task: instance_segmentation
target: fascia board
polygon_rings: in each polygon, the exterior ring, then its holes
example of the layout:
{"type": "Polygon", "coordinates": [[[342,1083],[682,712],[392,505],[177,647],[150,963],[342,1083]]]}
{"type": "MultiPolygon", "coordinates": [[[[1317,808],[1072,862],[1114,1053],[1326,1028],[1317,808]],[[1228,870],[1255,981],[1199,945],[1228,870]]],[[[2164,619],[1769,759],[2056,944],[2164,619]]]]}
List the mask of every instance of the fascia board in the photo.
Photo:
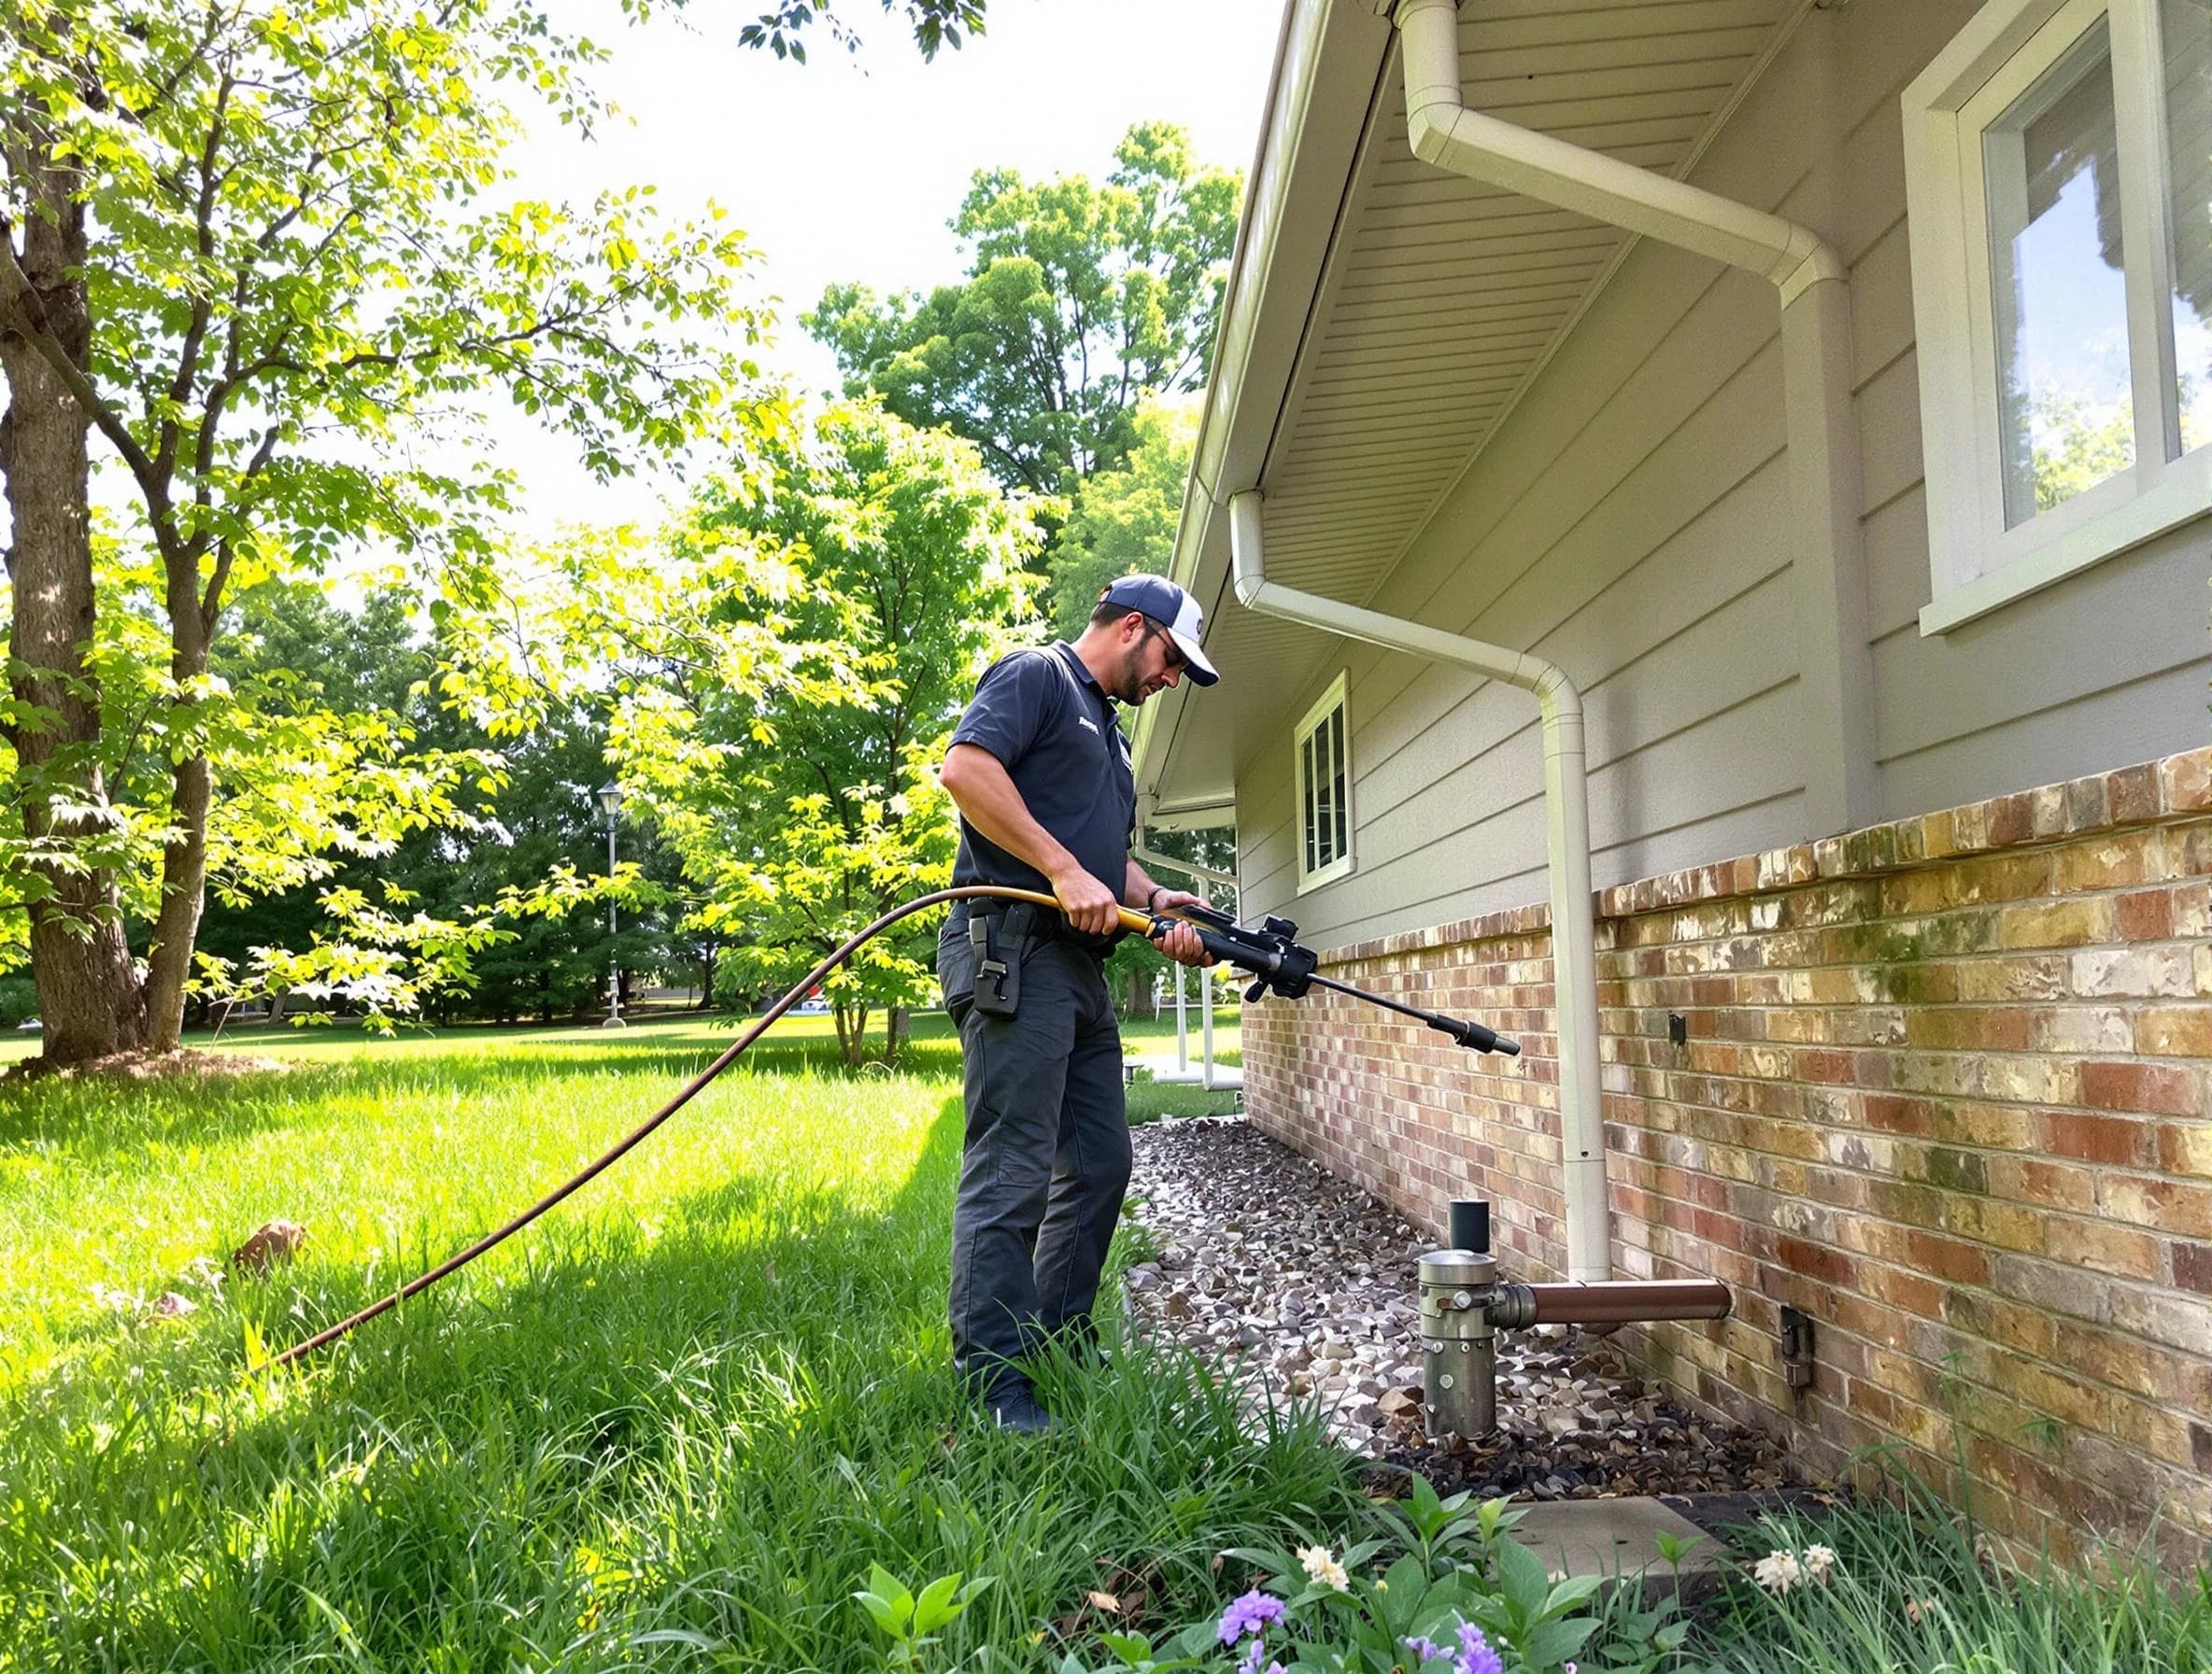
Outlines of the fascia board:
{"type": "MultiPolygon", "coordinates": [[[[1226,497],[1255,483],[1283,409],[1392,36],[1391,25],[1370,0],[1291,0],[1279,40],[1257,153],[1251,173],[1170,575],[1195,594],[1211,618],[1229,604],[1226,497]]],[[[1141,806],[1154,794],[1169,762],[1184,694],[1179,688],[1140,709],[1131,749],[1141,806]]]]}

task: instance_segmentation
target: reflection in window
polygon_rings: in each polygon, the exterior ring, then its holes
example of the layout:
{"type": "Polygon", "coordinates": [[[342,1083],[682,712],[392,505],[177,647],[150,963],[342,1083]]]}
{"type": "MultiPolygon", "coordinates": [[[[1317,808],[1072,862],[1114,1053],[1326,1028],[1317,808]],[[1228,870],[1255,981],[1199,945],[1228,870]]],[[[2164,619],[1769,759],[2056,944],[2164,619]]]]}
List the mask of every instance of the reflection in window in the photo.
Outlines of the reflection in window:
{"type": "Polygon", "coordinates": [[[2013,527],[2134,465],[2134,441],[2121,243],[2117,132],[2107,28],[2102,19],[1983,132],[2006,527],[2013,527]]]}
{"type": "Polygon", "coordinates": [[[2212,440],[2212,0],[2162,0],[2161,21],[2164,75],[2173,325],[2178,416],[2178,450],[2185,452],[2212,440]]]}

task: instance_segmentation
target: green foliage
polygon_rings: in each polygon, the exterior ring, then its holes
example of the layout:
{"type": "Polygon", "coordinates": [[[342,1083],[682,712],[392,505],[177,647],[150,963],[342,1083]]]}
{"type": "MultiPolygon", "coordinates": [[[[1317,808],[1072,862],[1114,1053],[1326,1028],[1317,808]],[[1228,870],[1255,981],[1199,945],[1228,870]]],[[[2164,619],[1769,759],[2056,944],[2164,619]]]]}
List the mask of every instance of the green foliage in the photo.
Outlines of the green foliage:
{"type": "MultiPolygon", "coordinates": [[[[171,904],[150,951],[157,988],[189,961],[201,891],[296,888],[342,855],[371,855],[404,832],[453,820],[459,761],[424,760],[384,706],[359,713],[286,694],[281,666],[237,685],[220,656],[237,594],[312,575],[367,544],[387,548],[445,591],[478,589],[515,485],[488,465],[433,469],[418,445],[482,397],[498,393],[574,438],[588,471],[611,477],[646,456],[743,430],[759,319],[734,297],[746,248],[720,224],[662,225],[648,188],[609,192],[584,206],[511,198],[501,154],[520,130],[510,99],[532,99],[587,130],[601,113],[579,76],[601,53],[526,7],[463,0],[426,12],[406,0],[251,0],[219,7],[172,7],[125,0],[33,1],[8,8],[0,39],[0,331],[62,383],[107,451],[120,520],[87,578],[79,548],[39,532],[88,516],[88,481],[7,450],[8,492],[42,513],[18,521],[10,570],[21,599],[91,591],[94,609],[83,666],[11,669],[19,844],[0,857],[0,884],[15,905],[53,897],[57,878],[92,878],[90,914],[142,924],[163,901],[171,904]],[[52,688],[99,695],[94,726],[81,727],[24,694],[52,688]],[[78,236],[84,257],[58,266],[41,241],[78,236]]],[[[35,362],[10,362],[11,390],[35,362]]]]}
{"type": "Polygon", "coordinates": [[[838,355],[851,394],[873,389],[893,412],[920,427],[946,426],[975,442],[1000,481],[1044,496],[1069,493],[1080,478],[1121,461],[1137,442],[1136,411],[1146,395],[1203,385],[1233,245],[1241,181],[1237,173],[1200,166],[1190,155],[1187,135],[1169,123],[1137,124],[1116,148],[1116,167],[1102,187],[1079,175],[1034,185],[1008,168],[979,172],[951,225],[971,254],[964,282],[886,298],[860,285],[832,285],[802,322],[838,355]]]}
{"type": "MultiPolygon", "coordinates": [[[[1552,1579],[1538,1557],[1509,1536],[1521,1515],[1501,1499],[1471,1507],[1465,1493],[1444,1501],[1416,1477],[1410,1507],[1385,1510],[1386,1538],[1357,1542],[1339,1556],[1318,1543],[1293,1553],[1275,1548],[1233,1549],[1227,1557],[1257,1568],[1266,1580],[1212,1617],[1190,1625],[1159,1649],[1140,1636],[1108,1635],[1100,1641],[1117,1667],[1162,1674],[1169,1669],[1288,1669],[1290,1674],[1556,1673],[1581,1659],[1595,1673],[1623,1674],[1675,1665],[1689,1626],[1670,1620],[1673,1607],[1640,1613],[1595,1604],[1598,1577],[1552,1579]]],[[[1059,1674],[1086,1674],[1084,1663],[1071,1655],[1059,1674]]]]}
{"type": "Polygon", "coordinates": [[[1737,1549],[1744,1558],[1820,1545],[1835,1555],[1823,1575],[1780,1588],[1736,1581],[1708,1634],[1707,1652],[1722,1666],[1743,1674],[2202,1674],[2212,1667],[2212,1573],[2202,1563],[2202,1545],[2172,1528],[2173,1555],[2162,1559],[2156,1548],[2103,1550],[2078,1568],[2039,1558],[2015,1569],[1986,1560],[1973,1529],[1913,1478],[1892,1475],[1883,1495],[1836,1508],[1814,1523],[1793,1512],[1771,1515],[1743,1533],[1737,1549]]]}
{"type": "MultiPolygon", "coordinates": [[[[666,590],[662,621],[684,624],[680,645],[650,645],[623,674],[614,746],[624,774],[703,900],[698,921],[732,938],[730,979],[754,991],[780,991],[876,915],[949,877],[955,826],[935,773],[943,739],[982,667],[1003,646],[1022,607],[1022,567],[1037,538],[1026,508],[1002,495],[965,443],[912,428],[874,405],[841,406],[767,439],[739,469],[702,489],[662,558],[638,557],[666,590]]],[[[922,922],[875,939],[826,984],[848,1052],[858,1058],[872,1010],[919,1004],[933,993],[933,926],[922,922]]]]}
{"type": "MultiPolygon", "coordinates": [[[[761,14],[740,30],[740,43],[747,47],[766,47],[778,58],[803,64],[807,58],[802,35],[817,21],[829,28],[832,41],[852,52],[860,46],[858,33],[832,10],[830,0],[778,0],[774,9],[761,14]]],[[[916,45],[924,60],[931,60],[943,47],[959,48],[963,37],[984,34],[985,0],[880,0],[886,15],[902,15],[911,26],[916,45]]],[[[644,0],[625,0],[642,9],[644,0]]]]}
{"type": "Polygon", "coordinates": [[[1082,480],[1051,557],[1047,609],[1057,635],[1071,641],[1082,632],[1102,589],[1122,575],[1141,572],[1165,574],[1170,570],[1201,407],[1193,398],[1153,397],[1141,404],[1133,417],[1134,442],[1126,459],[1082,480]]]}
{"type": "Polygon", "coordinates": [[[994,1579],[986,1576],[964,1582],[958,1572],[940,1577],[924,1587],[918,1597],[878,1563],[871,1563],[867,1587],[853,1595],[876,1627],[890,1642],[886,1660],[887,1667],[901,1668],[923,1667],[923,1653],[940,1642],[941,1630],[957,1619],[994,1579]]]}

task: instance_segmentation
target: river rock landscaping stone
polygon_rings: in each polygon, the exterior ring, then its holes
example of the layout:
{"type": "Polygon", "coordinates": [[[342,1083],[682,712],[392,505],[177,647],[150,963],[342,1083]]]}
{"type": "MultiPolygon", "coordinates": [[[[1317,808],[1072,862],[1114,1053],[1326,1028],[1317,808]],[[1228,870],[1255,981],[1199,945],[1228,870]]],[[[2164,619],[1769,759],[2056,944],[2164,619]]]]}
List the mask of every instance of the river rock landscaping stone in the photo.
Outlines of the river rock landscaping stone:
{"type": "Polygon", "coordinates": [[[1417,1257],[1439,1242],[1376,1199],[1233,1117],[1167,1120],[1136,1128],[1131,1213],[1158,1245],[1158,1256],[1127,1269],[1122,1285],[1131,1326],[1140,1338],[1178,1343],[1213,1355],[1250,1377],[1253,1399],[1319,1399],[1333,1437],[1354,1453],[1425,1474],[1441,1492],[1551,1499],[1772,1490],[1792,1480],[1780,1450],[1768,1439],[1691,1409],[1631,1374],[1614,1346],[1553,1326],[1498,1334],[1498,1433],[1485,1439],[1431,1438],[1424,1431],[1415,1278],[1417,1257]]]}

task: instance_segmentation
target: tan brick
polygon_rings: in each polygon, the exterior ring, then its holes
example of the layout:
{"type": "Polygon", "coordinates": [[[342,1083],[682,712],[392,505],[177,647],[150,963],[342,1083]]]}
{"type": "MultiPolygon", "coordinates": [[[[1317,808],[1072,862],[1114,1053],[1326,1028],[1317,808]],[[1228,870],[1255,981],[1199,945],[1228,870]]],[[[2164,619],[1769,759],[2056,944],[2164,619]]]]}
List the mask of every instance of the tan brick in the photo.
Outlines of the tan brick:
{"type": "Polygon", "coordinates": [[[2212,747],[2169,757],[2158,764],[2162,802],[2168,812],[2195,811],[2212,807],[2212,747]]]}
{"type": "Polygon", "coordinates": [[[2140,885],[2155,878],[2155,831],[2138,829],[2115,833],[2093,841],[2070,844],[2054,853],[2050,876],[2052,892],[2063,896],[2140,885]]]}
{"type": "Polygon", "coordinates": [[[2010,1157],[1996,1157],[1988,1162],[1989,1189],[2002,1199],[2087,1213],[2096,1205],[2096,1181],[2092,1170],[2077,1165],[2010,1157]]]}
{"type": "Polygon", "coordinates": [[[1996,1385],[2024,1406],[2091,1430],[2103,1429],[2108,1419],[2111,1398],[2106,1391],[2047,1369],[2026,1359],[2006,1356],[1998,1363],[1996,1385]]]}
{"type": "Polygon", "coordinates": [[[2007,906],[1999,911],[1997,944],[2006,948],[2038,948],[2079,946],[2116,940],[2115,924],[2110,901],[2100,899],[2077,899],[2046,904],[2007,906]]]}
{"type": "Polygon", "coordinates": [[[2212,1187],[2136,1175],[2106,1174],[2100,1185],[2100,1199],[2107,1215],[2126,1226],[2150,1227],[2198,1238],[2212,1239],[2212,1187]]]}
{"type": "Polygon", "coordinates": [[[2147,1007],[2138,1014],[2135,1027],[2137,1051],[2149,1056],[2212,1057],[2212,1004],[2200,1005],[2147,1007]]]}
{"type": "Polygon", "coordinates": [[[2147,1280],[2161,1278],[2161,1241],[2145,1232],[2093,1220],[2055,1219],[2048,1231],[2049,1246],[2070,1261],[2096,1271],[2147,1280]]]}
{"type": "Polygon", "coordinates": [[[2041,1254],[2046,1248],[2045,1216],[2033,1210],[1983,1198],[1953,1196],[1948,1200],[1942,1219],[1945,1229],[1964,1237],[2020,1253],[2041,1254]]]}
{"type": "Polygon", "coordinates": [[[2158,1132],[2159,1167],[2167,1173],[2212,1178],[2212,1123],[2168,1123],[2160,1125],[2158,1132]]]}

